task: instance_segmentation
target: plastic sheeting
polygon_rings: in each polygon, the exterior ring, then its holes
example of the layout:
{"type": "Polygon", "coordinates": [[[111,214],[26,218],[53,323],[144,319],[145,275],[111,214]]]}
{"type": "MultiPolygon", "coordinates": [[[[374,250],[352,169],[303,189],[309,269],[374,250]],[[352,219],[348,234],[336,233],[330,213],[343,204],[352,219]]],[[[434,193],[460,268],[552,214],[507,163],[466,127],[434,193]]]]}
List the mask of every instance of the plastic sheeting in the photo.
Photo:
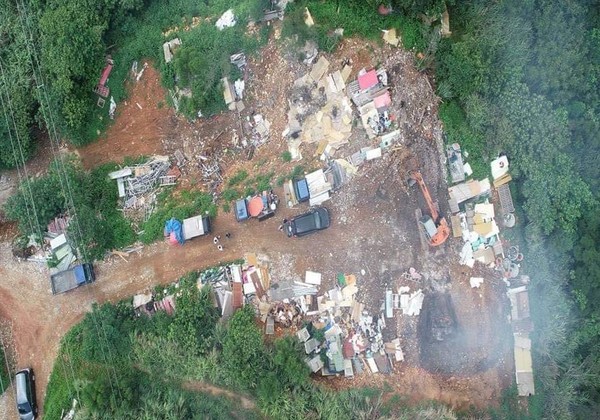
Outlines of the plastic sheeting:
{"type": "Polygon", "coordinates": [[[165,223],[164,234],[166,236],[171,236],[171,234],[174,234],[176,239],[179,244],[183,244],[184,241],[181,222],[175,219],[176,218],[172,218],[165,223]]]}

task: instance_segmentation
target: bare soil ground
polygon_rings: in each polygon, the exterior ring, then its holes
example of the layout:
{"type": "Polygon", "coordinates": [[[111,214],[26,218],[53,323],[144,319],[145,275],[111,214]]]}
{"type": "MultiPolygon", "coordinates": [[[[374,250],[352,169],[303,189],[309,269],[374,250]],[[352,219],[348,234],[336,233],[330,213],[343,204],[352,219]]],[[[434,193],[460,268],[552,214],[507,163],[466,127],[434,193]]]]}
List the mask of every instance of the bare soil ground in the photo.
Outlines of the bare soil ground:
{"type": "Polygon", "coordinates": [[[166,93],[161,84],[159,71],[149,65],[139,82],[127,82],[130,94],[127,100],[117,106],[115,121],[100,139],[76,151],[80,156],[84,167],[88,169],[110,161],[121,162],[125,157],[146,156],[163,153],[162,140],[173,134],[179,120],[172,112],[166,112],[166,93]]]}
{"type": "MultiPolygon", "coordinates": [[[[406,359],[390,376],[364,374],[351,380],[336,378],[320,380],[335,389],[362,386],[391,386],[393,390],[415,402],[434,399],[458,408],[496,405],[502,389],[512,382],[513,366],[503,286],[494,282],[493,273],[477,267],[473,271],[458,265],[458,242],[450,238],[444,246],[433,250],[422,250],[414,209],[425,207],[419,191],[408,188],[405,181],[407,170],[420,168],[434,198],[438,199],[443,214],[448,193],[440,155],[441,126],[437,118],[437,99],[426,77],[415,69],[411,53],[349,39],[329,58],[330,70],[339,68],[346,57],[354,62],[354,75],[362,67],[383,63],[389,71],[395,113],[402,136],[400,148],[362,166],[358,174],[326,203],[332,214],[333,224],[327,231],[303,238],[289,239],[276,229],[282,220],[306,210],[305,206],[278,209],[277,217],[261,222],[236,223],[233,214],[221,213],[214,222],[216,234],[232,233],[232,238],[222,240],[225,250],[220,253],[209,238],[197,238],[180,247],[157,243],[130,257],[128,263],[116,258],[99,264],[97,283],[57,296],[52,296],[46,269],[31,263],[19,263],[12,258],[9,242],[0,243],[0,317],[12,322],[19,366],[31,365],[37,370],[39,403],[43,401],[45,390],[61,337],[89,311],[93,302],[119,301],[157,285],[171,283],[184,273],[255,252],[270,258],[272,279],[303,278],[306,269],[323,273],[323,291],[331,287],[338,272],[358,275],[359,298],[371,312],[378,313],[387,286],[416,285],[401,282],[401,274],[413,266],[425,276],[421,287],[428,294],[420,318],[396,316],[395,323],[388,321],[385,338],[400,336],[406,359]],[[439,302],[445,303],[452,322],[452,332],[442,342],[433,338],[432,325],[439,302]],[[477,275],[486,279],[481,289],[470,289],[468,277],[477,275]]],[[[225,179],[241,167],[255,173],[288,174],[297,163],[284,163],[280,156],[287,148],[281,133],[286,126],[287,98],[291,82],[309,69],[292,58],[298,56],[281,50],[280,45],[272,39],[259,58],[250,60],[246,107],[242,119],[254,111],[262,114],[272,123],[270,142],[258,148],[251,161],[245,160],[232,142],[241,127],[237,114],[230,112],[192,124],[174,115],[172,109],[157,107],[166,95],[158,81],[158,73],[149,67],[140,82],[131,86],[130,100],[119,106],[118,118],[103,139],[78,151],[86,168],[108,161],[121,161],[126,155],[171,154],[179,148],[189,160],[182,185],[200,185],[198,156],[220,155],[225,179]]],[[[350,142],[335,157],[347,156],[370,143],[361,127],[356,127],[350,142]]],[[[320,167],[310,147],[303,149],[305,167],[320,167]]]]}

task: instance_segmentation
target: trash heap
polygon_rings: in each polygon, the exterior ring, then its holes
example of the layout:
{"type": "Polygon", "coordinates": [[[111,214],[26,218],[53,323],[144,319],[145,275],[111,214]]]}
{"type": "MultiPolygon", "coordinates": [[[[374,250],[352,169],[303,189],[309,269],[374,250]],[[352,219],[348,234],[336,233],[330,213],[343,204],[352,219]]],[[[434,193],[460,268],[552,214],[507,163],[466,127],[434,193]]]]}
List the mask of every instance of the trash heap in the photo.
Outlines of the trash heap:
{"type": "MultiPolygon", "coordinates": [[[[488,200],[492,193],[490,180],[486,178],[480,181],[464,179],[472,174],[469,164],[463,163],[463,157],[468,153],[463,153],[459,144],[453,144],[446,147],[449,167],[452,180],[459,183],[449,187],[450,198],[449,203],[452,214],[451,221],[453,236],[462,238],[464,242],[460,255],[460,263],[472,268],[476,260],[490,267],[494,267],[502,271],[504,279],[515,278],[518,274],[518,267],[513,260],[506,258],[503,245],[499,236],[500,230],[496,218],[495,206],[488,200]]],[[[511,227],[515,225],[514,208],[508,187],[508,182],[512,179],[508,173],[508,161],[505,155],[493,160],[491,166],[494,185],[498,194],[502,212],[501,222],[504,227],[511,227]]]]}
{"type": "Polygon", "coordinates": [[[465,206],[465,211],[460,213],[456,216],[452,216],[453,235],[456,237],[462,237],[464,244],[460,254],[460,263],[472,268],[476,260],[488,266],[495,266],[497,256],[502,256],[503,252],[502,244],[499,235],[499,229],[495,219],[495,215],[494,206],[486,200],[486,202],[475,204],[470,203],[465,206]]]}
{"type": "MultiPolygon", "coordinates": [[[[197,288],[210,284],[215,292],[215,302],[223,318],[227,319],[238,309],[247,304],[253,305],[257,316],[264,325],[266,335],[280,335],[284,330],[295,332],[304,347],[306,355],[305,361],[313,373],[321,372],[323,376],[335,375],[349,377],[363,373],[391,373],[396,363],[404,361],[404,355],[399,338],[385,340],[386,319],[395,319],[394,310],[400,315],[414,317],[419,315],[425,296],[420,288],[413,290],[405,285],[398,288],[397,294],[389,290],[378,314],[369,313],[358,297],[357,279],[355,275],[339,273],[333,288],[322,292],[322,274],[317,272],[307,271],[303,282],[286,279],[272,281],[269,271],[269,257],[247,253],[242,264],[232,264],[203,271],[197,279],[197,288]]],[[[152,295],[137,295],[133,302],[137,313],[146,313],[158,310],[175,311],[173,296],[177,296],[178,283],[166,290],[159,297],[152,295]]],[[[403,277],[402,285],[409,281],[420,285],[421,275],[411,268],[403,277]]]]}
{"type": "Polygon", "coordinates": [[[294,161],[302,158],[299,147],[301,143],[316,144],[318,155],[326,151],[331,155],[340,147],[347,143],[352,131],[352,109],[348,98],[345,93],[347,81],[351,72],[350,66],[346,65],[343,69],[328,73],[330,63],[324,57],[320,57],[317,63],[313,65],[311,71],[295,81],[293,85],[289,100],[288,125],[282,134],[287,140],[289,150],[294,161]]]}
{"type": "Polygon", "coordinates": [[[124,211],[127,216],[134,221],[143,221],[147,220],[154,210],[156,203],[156,190],[161,187],[175,185],[181,173],[177,165],[172,165],[168,156],[154,156],[146,162],[142,164],[127,166],[120,170],[109,173],[109,178],[117,181],[118,193],[124,211]]]}
{"type": "MultiPolygon", "coordinates": [[[[134,295],[132,303],[133,308],[136,315],[139,316],[143,314],[150,316],[160,311],[166,312],[169,315],[173,315],[175,311],[175,295],[171,294],[163,297],[158,297],[152,293],[147,294],[140,294],[134,295]]],[[[179,287],[177,283],[175,287],[179,287]]],[[[167,293],[166,289],[163,293],[167,293]]]]}
{"type": "MultiPolygon", "coordinates": [[[[233,264],[203,271],[198,279],[197,284],[199,289],[206,284],[211,284],[214,290],[216,302],[223,318],[228,319],[235,311],[244,305],[253,302],[258,306],[258,302],[262,300],[266,302],[266,290],[269,290],[270,284],[270,278],[267,263],[258,260],[255,254],[247,254],[244,264],[233,264]]],[[[291,308],[285,308],[286,312],[291,308]]],[[[271,310],[270,306],[267,311],[271,310]]]]}
{"type": "Polygon", "coordinates": [[[77,259],[73,249],[69,243],[66,234],[62,233],[49,241],[51,252],[55,259],[58,263],[55,268],[57,272],[63,271],[68,269],[73,262],[77,259]]]}
{"type": "Polygon", "coordinates": [[[392,122],[389,112],[389,107],[391,104],[391,97],[388,88],[387,72],[384,68],[368,70],[363,69],[359,72],[357,80],[351,82],[348,86],[348,92],[358,110],[363,125],[369,138],[372,139],[383,134],[392,126],[392,122]]]}
{"type": "MultiPolygon", "coordinates": [[[[262,299],[258,306],[261,319],[265,324],[266,334],[274,334],[274,324],[279,324],[284,328],[297,328],[297,337],[303,344],[307,356],[305,361],[313,373],[321,372],[323,376],[338,375],[352,377],[366,369],[372,373],[391,373],[394,364],[405,359],[398,338],[385,342],[383,332],[386,327],[386,318],[383,307],[380,314],[374,315],[365,310],[365,305],[357,299],[358,288],[356,276],[338,273],[335,287],[321,293],[322,273],[307,271],[303,282],[281,281],[272,285],[269,291],[269,301],[262,299]]],[[[423,300],[423,293],[419,290],[411,295],[406,294],[407,302],[405,313],[418,316],[423,300]]],[[[396,297],[396,301],[399,309],[400,298],[396,297]]]]}

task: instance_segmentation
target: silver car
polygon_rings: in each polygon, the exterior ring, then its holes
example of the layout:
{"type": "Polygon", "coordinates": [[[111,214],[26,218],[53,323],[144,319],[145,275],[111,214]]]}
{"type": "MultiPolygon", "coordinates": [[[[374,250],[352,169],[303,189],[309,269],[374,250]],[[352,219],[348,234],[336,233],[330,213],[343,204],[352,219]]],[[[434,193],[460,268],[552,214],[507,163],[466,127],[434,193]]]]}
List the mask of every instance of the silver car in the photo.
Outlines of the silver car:
{"type": "Polygon", "coordinates": [[[36,403],[35,386],[35,377],[32,368],[27,368],[17,372],[15,377],[17,409],[18,409],[20,420],[32,420],[36,418],[38,408],[36,403]]]}

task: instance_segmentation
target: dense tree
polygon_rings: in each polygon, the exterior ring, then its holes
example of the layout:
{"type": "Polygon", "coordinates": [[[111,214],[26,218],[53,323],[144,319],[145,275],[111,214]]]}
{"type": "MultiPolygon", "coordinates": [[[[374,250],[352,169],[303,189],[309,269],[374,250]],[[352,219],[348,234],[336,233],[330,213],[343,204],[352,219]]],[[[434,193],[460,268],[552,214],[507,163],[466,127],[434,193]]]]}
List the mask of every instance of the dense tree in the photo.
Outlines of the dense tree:
{"type": "MultiPolygon", "coordinates": [[[[178,293],[176,300],[176,306],[177,310],[169,327],[168,336],[171,340],[180,344],[185,351],[191,354],[199,354],[204,353],[213,346],[212,338],[216,323],[219,317],[217,309],[212,305],[213,293],[212,287],[206,286],[200,290],[196,287],[185,287],[182,291],[178,293]]],[[[196,283],[197,276],[191,275],[188,280],[192,284],[196,283]]]]}
{"type": "Polygon", "coordinates": [[[224,366],[232,373],[236,375],[236,380],[238,384],[245,388],[250,389],[255,388],[264,370],[265,362],[265,351],[260,330],[256,327],[253,309],[250,305],[246,305],[242,310],[238,310],[229,321],[228,326],[227,335],[224,341],[222,354],[224,366]]]}
{"type": "Polygon", "coordinates": [[[525,269],[531,276],[530,294],[536,327],[533,346],[536,377],[543,387],[545,417],[562,418],[589,408],[587,396],[600,402],[599,381],[594,378],[600,364],[595,355],[600,347],[600,309],[595,302],[600,276],[596,261],[597,205],[600,167],[596,153],[599,149],[598,111],[599,83],[595,36],[600,22],[590,3],[581,1],[557,3],[543,0],[531,0],[524,2],[509,1],[491,4],[479,1],[458,3],[450,9],[453,37],[441,43],[436,55],[438,92],[449,101],[439,110],[450,140],[463,143],[476,160],[488,160],[501,151],[508,154],[515,183],[516,198],[524,210],[524,246],[528,260],[525,269]],[[571,290],[579,305],[575,307],[565,290],[571,290]]]}
{"type": "Polygon", "coordinates": [[[13,167],[21,163],[21,158],[27,160],[33,151],[32,136],[33,117],[35,106],[35,102],[30,73],[32,68],[27,51],[24,33],[21,29],[19,17],[14,3],[8,0],[0,0],[0,109],[0,161],[0,167],[13,167]]]}

